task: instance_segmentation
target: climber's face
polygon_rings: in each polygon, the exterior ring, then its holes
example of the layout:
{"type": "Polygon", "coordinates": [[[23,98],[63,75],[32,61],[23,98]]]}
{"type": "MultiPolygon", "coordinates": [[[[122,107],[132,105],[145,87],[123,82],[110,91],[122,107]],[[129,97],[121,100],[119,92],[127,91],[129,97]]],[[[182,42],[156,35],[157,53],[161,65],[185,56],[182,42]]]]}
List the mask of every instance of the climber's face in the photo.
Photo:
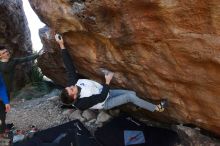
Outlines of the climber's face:
{"type": "Polygon", "coordinates": [[[65,88],[67,91],[69,96],[73,98],[75,100],[77,97],[78,90],[77,86],[72,85],[72,86],[67,87],[65,88]]]}
{"type": "Polygon", "coordinates": [[[8,50],[7,49],[4,49],[0,50],[0,60],[9,60],[10,58],[10,54],[8,50]]]}

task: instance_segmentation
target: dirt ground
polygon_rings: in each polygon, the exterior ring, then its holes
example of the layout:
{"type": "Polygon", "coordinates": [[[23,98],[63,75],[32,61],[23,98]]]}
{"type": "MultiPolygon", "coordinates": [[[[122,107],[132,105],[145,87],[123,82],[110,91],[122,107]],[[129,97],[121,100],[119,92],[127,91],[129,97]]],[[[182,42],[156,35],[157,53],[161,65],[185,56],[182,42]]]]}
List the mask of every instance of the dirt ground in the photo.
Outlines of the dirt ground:
{"type": "MultiPolygon", "coordinates": [[[[102,126],[103,123],[111,119],[114,115],[101,111],[96,111],[96,112],[89,110],[84,111],[65,109],[60,109],[61,103],[58,96],[60,91],[55,89],[51,93],[40,98],[36,98],[29,100],[25,100],[21,98],[16,98],[11,101],[11,111],[7,114],[6,123],[13,123],[17,129],[23,130],[27,132],[29,131],[31,126],[34,125],[40,130],[46,129],[52,127],[68,122],[75,119],[79,119],[90,131],[92,133],[97,129],[95,128],[102,126]]],[[[216,140],[210,137],[201,134],[198,129],[191,128],[180,125],[176,125],[174,129],[179,134],[181,141],[182,139],[182,144],[177,146],[193,145],[210,146],[220,146],[219,140],[216,140]]],[[[118,115],[118,112],[114,113],[118,115]]]]}

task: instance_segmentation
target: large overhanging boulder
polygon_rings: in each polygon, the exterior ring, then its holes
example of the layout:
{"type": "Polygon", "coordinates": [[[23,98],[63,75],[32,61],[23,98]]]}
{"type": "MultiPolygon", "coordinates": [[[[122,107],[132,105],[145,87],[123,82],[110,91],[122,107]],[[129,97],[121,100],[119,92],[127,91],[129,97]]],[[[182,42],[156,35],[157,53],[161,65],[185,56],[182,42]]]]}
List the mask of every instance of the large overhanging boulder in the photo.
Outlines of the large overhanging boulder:
{"type": "MultiPolygon", "coordinates": [[[[27,20],[23,9],[22,0],[0,0],[0,44],[5,46],[13,52],[13,56],[17,57],[22,56],[33,53],[32,52],[32,46],[30,34],[30,29],[29,31],[27,20]]],[[[17,67],[16,73],[16,77],[17,85],[21,87],[25,83],[24,80],[25,78],[24,73],[30,69],[30,62],[29,65],[26,64],[22,66],[21,65],[17,67]]]]}
{"type": "Polygon", "coordinates": [[[44,74],[60,84],[65,85],[66,80],[64,67],[61,58],[59,49],[53,38],[54,33],[58,32],[63,34],[66,45],[80,73],[92,79],[100,80],[104,77],[100,72],[100,68],[105,68],[116,72],[113,84],[118,87],[131,89],[137,91],[138,95],[144,98],[150,98],[157,101],[163,97],[167,97],[169,101],[169,107],[165,113],[156,116],[164,115],[162,117],[180,123],[191,123],[220,135],[220,47],[220,1],[216,0],[187,0],[183,1],[179,0],[172,0],[162,1],[154,0],[150,1],[144,0],[54,0],[29,0],[33,8],[41,19],[49,27],[41,29],[40,34],[45,47],[48,52],[39,61],[40,66],[44,74]]]}

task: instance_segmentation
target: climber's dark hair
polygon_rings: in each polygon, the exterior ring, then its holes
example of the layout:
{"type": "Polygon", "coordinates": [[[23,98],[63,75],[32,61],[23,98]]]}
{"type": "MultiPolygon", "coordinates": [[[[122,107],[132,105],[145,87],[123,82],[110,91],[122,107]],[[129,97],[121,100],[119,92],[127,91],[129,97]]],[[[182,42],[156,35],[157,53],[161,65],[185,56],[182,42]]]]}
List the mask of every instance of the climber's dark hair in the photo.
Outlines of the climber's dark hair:
{"type": "Polygon", "coordinates": [[[74,99],[73,101],[73,98],[70,97],[66,89],[63,89],[60,95],[60,97],[61,101],[65,104],[69,104],[68,105],[73,103],[74,99]]]}
{"type": "Polygon", "coordinates": [[[5,46],[0,44],[0,50],[3,50],[7,48],[5,46]]]}

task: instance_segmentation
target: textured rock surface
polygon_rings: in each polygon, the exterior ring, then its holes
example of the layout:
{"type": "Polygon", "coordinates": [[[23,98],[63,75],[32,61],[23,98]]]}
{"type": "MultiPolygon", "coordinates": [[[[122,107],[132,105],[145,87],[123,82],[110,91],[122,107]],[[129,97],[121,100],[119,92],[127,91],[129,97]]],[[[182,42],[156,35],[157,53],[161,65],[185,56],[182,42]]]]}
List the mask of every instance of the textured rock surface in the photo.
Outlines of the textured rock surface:
{"type": "MultiPolygon", "coordinates": [[[[23,10],[22,0],[0,0],[0,44],[4,45],[8,48],[13,52],[13,56],[19,57],[20,56],[24,56],[31,53],[32,51],[32,46],[29,28],[28,29],[28,25],[25,14],[23,10]]],[[[17,68],[16,77],[18,86],[20,83],[20,85],[24,84],[24,71],[29,69],[30,65],[25,64],[27,65],[20,66],[17,68]]]]}
{"type": "Polygon", "coordinates": [[[199,146],[197,145],[206,146],[218,146],[220,145],[219,141],[215,139],[211,139],[211,138],[201,134],[199,130],[200,129],[195,129],[184,126],[179,125],[175,126],[174,126],[173,130],[174,129],[178,134],[181,140],[181,144],[177,146],[199,146]]]}
{"type": "Polygon", "coordinates": [[[44,23],[50,27],[41,30],[41,36],[45,47],[48,51],[43,58],[39,60],[41,68],[46,75],[60,84],[65,84],[65,78],[63,65],[60,58],[59,50],[53,39],[54,32],[58,32],[63,34],[69,50],[80,73],[93,79],[101,80],[100,67],[112,70],[116,73],[113,83],[119,87],[125,87],[137,91],[140,96],[145,97],[150,95],[150,99],[157,100],[163,97],[167,97],[170,102],[170,107],[163,115],[168,119],[183,123],[192,123],[203,128],[207,129],[220,135],[220,76],[219,78],[220,70],[220,1],[216,0],[187,0],[183,1],[179,0],[122,0],[118,1],[114,0],[56,0],[52,1],[48,0],[43,1],[39,0],[29,0],[33,8],[44,23]]]}

